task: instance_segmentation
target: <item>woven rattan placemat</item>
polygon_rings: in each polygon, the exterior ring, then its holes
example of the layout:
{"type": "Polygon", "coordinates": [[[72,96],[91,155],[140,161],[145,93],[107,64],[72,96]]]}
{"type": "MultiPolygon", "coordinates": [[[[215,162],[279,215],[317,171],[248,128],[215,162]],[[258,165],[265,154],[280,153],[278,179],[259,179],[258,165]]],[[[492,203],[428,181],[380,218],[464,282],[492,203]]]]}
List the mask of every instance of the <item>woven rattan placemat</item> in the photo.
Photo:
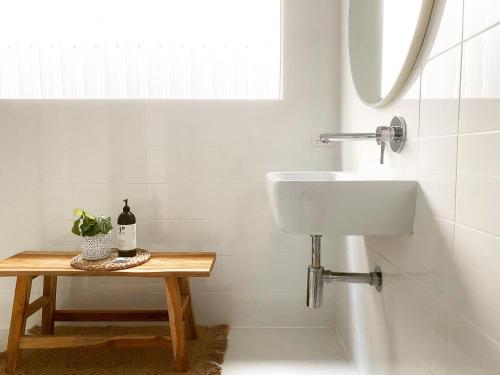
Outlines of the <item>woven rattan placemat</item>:
{"type": "Polygon", "coordinates": [[[150,259],[151,255],[149,251],[144,249],[137,249],[137,255],[133,257],[118,257],[118,249],[112,249],[112,253],[110,257],[101,260],[93,261],[83,259],[81,254],[71,259],[71,266],[77,269],[89,271],[112,271],[130,268],[146,263],[150,259]]]}

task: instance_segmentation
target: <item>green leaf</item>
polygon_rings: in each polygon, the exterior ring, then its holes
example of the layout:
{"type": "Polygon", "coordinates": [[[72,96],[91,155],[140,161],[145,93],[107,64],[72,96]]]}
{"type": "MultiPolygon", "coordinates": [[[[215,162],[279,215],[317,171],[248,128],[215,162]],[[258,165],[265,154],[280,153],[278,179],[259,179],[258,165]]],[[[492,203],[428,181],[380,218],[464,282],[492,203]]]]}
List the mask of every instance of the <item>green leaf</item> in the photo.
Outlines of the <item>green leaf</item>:
{"type": "Polygon", "coordinates": [[[75,220],[72,229],[72,233],[82,236],[94,236],[100,233],[107,234],[112,229],[111,218],[102,216],[96,218],[95,216],[79,208],[74,208],[74,215],[79,217],[75,220]]]}
{"type": "Polygon", "coordinates": [[[82,220],[82,223],[80,227],[82,234],[82,236],[90,236],[94,235],[92,233],[94,232],[95,220],[89,218],[85,216],[84,216],[82,220]]]}
{"type": "Polygon", "coordinates": [[[80,227],[79,226],[80,222],[80,218],[76,220],[75,219],[72,229],[72,233],[79,236],[81,235],[80,227]]]}
{"type": "Polygon", "coordinates": [[[94,236],[98,234],[99,233],[99,229],[96,223],[97,222],[93,222],[86,228],[85,232],[82,231],[83,234],[84,232],[84,236],[94,236]]]}
{"type": "Polygon", "coordinates": [[[88,218],[92,220],[95,220],[95,216],[90,213],[86,211],[83,211],[83,215],[88,218]]]}
{"type": "Polygon", "coordinates": [[[87,232],[87,236],[94,236],[100,233],[99,227],[98,226],[95,220],[89,228],[87,232]]]}
{"type": "Polygon", "coordinates": [[[112,229],[111,219],[112,218],[108,217],[101,216],[96,218],[96,222],[99,229],[101,233],[106,234],[112,229]]]}

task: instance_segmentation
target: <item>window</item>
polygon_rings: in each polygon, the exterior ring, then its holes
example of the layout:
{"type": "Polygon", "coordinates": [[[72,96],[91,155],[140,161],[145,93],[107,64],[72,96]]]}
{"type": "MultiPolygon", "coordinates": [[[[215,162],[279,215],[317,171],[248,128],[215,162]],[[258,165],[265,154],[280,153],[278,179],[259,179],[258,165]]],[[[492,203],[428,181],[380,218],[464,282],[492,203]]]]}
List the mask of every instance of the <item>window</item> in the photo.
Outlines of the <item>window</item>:
{"type": "Polygon", "coordinates": [[[53,98],[57,99],[138,98],[199,99],[279,99],[281,95],[281,23],[280,0],[14,0],[0,0],[0,99],[53,98]]]}

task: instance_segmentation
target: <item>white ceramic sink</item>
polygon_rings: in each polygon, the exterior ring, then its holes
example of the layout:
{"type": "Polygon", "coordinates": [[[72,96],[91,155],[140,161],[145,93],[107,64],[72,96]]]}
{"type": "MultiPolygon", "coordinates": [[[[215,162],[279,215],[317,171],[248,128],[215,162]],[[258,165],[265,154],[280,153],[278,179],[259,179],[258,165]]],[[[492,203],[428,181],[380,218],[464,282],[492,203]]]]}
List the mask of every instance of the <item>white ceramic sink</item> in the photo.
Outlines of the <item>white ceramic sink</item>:
{"type": "Polygon", "coordinates": [[[364,178],[352,173],[336,172],[272,172],[267,174],[268,192],[275,220],[283,231],[291,234],[318,235],[332,234],[337,235],[388,235],[411,234],[413,230],[417,185],[416,181],[364,178]]]}

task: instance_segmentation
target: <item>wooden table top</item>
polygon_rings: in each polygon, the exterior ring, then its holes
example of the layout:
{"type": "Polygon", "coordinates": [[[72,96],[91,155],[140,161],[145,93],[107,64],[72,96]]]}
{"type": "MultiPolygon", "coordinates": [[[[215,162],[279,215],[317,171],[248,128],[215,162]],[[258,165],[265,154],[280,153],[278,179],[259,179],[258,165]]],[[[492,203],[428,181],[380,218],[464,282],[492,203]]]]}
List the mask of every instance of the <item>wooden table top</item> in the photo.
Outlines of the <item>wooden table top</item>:
{"type": "Polygon", "coordinates": [[[72,268],[69,260],[81,252],[75,251],[24,251],[4,260],[0,261],[0,277],[5,276],[31,275],[36,276],[46,275],[61,276],[118,276],[141,277],[164,277],[168,276],[189,277],[209,277],[215,262],[216,254],[212,252],[151,252],[151,259],[144,264],[128,269],[113,271],[85,271],[72,268]]]}

